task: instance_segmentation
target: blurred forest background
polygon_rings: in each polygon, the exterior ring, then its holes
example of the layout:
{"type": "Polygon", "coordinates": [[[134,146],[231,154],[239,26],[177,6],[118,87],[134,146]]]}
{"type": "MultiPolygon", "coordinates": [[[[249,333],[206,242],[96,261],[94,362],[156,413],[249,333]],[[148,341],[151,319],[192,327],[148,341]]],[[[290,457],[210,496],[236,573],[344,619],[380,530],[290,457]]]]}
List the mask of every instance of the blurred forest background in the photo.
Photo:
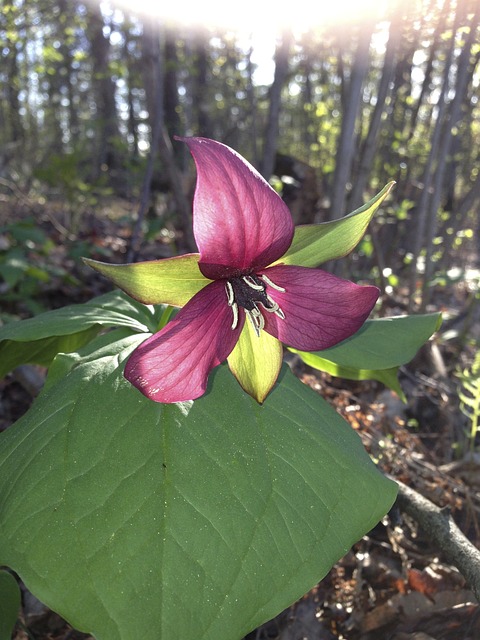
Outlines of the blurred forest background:
{"type": "Polygon", "coordinates": [[[191,200],[196,176],[187,150],[173,136],[198,135],[215,138],[235,148],[281,191],[298,224],[340,217],[362,205],[392,179],[397,184],[347,268],[350,275],[372,279],[407,309],[427,309],[433,288],[466,278],[473,292],[478,283],[480,177],[479,30],[480,3],[476,0],[389,0],[361,20],[313,21],[310,30],[281,29],[269,41],[259,32],[241,32],[229,27],[184,24],[128,11],[116,2],[80,2],[65,0],[3,0],[0,22],[0,213],[1,217],[0,272],[2,297],[36,313],[46,302],[42,295],[61,280],[73,287],[80,270],[78,256],[115,254],[122,261],[144,257],[149,242],[155,242],[157,257],[195,250],[191,230],[191,200]],[[68,268],[54,260],[55,249],[67,252],[68,268]]]}

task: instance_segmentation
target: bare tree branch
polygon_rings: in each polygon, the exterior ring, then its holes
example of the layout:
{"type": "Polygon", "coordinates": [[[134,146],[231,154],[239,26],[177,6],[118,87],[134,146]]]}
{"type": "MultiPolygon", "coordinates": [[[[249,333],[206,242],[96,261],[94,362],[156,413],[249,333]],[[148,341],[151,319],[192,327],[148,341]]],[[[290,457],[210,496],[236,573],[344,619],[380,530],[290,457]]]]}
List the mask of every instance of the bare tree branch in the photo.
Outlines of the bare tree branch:
{"type": "Polygon", "coordinates": [[[447,558],[462,574],[478,600],[480,601],[480,551],[468,540],[455,523],[450,513],[440,508],[416,491],[396,480],[399,487],[397,502],[401,510],[414,518],[425,532],[438,546],[444,553],[447,558]]]}

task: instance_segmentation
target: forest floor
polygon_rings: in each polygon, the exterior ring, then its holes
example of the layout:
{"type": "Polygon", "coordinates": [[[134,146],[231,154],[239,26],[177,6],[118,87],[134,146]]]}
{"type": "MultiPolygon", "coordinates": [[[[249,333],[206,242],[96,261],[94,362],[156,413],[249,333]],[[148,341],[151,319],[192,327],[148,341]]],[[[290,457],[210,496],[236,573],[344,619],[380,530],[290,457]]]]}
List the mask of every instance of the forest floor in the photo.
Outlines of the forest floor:
{"type": "MultiPolygon", "coordinates": [[[[457,370],[473,360],[471,344],[480,342],[480,323],[468,313],[472,292],[463,281],[436,289],[431,310],[445,312],[446,322],[436,339],[420,351],[415,360],[399,372],[407,404],[379,383],[338,380],[293,360],[290,364],[300,379],[328,400],[359,435],[374,461],[384,473],[410,486],[438,506],[450,511],[459,528],[477,547],[480,542],[480,455],[471,448],[465,434],[468,422],[459,409],[457,370]]],[[[394,505],[390,513],[343,557],[311,592],[276,618],[248,635],[248,640],[476,640],[480,638],[480,607],[461,574],[411,517],[394,505]]],[[[16,224],[17,230],[0,236],[0,274],[9,252],[40,268],[38,273],[25,271],[22,279],[0,282],[3,318],[13,319],[51,308],[84,301],[105,292],[109,287],[78,261],[79,251],[88,250],[89,257],[121,262],[129,239],[128,210],[117,208],[118,215],[83,219],[81,232],[66,240],[55,213],[39,207],[13,219],[10,208],[0,201],[0,226],[16,224]],[[31,235],[22,243],[14,239],[19,238],[31,235]],[[42,233],[34,236],[38,223],[42,233]]],[[[24,590],[21,615],[12,640],[78,640],[90,637],[71,629],[68,624],[24,590]]],[[[0,381],[0,430],[6,429],[28,409],[35,392],[23,375],[12,374],[0,381]]],[[[142,259],[165,257],[173,252],[172,231],[152,228],[142,251],[142,259]]],[[[390,316],[404,312],[405,304],[401,291],[385,303],[390,316]]],[[[40,367],[31,367],[37,377],[45,374],[40,367]]]]}

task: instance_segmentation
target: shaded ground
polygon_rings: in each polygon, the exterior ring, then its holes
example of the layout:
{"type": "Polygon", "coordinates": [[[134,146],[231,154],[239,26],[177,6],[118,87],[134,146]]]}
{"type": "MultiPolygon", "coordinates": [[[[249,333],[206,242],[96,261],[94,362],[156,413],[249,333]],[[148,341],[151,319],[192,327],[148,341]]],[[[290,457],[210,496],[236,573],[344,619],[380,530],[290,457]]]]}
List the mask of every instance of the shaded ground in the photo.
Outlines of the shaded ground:
{"type": "MultiPolygon", "coordinates": [[[[391,392],[376,382],[346,382],[315,371],[293,358],[290,364],[300,379],[325,397],[359,434],[366,448],[383,471],[413,488],[437,505],[451,511],[458,525],[468,538],[478,546],[480,538],[480,455],[470,448],[464,432],[469,423],[459,409],[455,369],[471,362],[473,351],[468,345],[480,339],[478,307],[470,314],[472,290],[463,282],[436,290],[435,310],[445,310],[447,319],[439,339],[419,353],[414,362],[401,371],[401,381],[409,402],[405,405],[391,392]]],[[[480,638],[480,609],[458,570],[450,564],[413,520],[394,506],[390,513],[343,558],[337,563],[323,581],[301,600],[275,619],[248,635],[248,640],[473,640],[480,638]]],[[[102,224],[94,217],[76,242],[69,242],[41,209],[34,214],[53,239],[53,248],[46,252],[34,242],[23,247],[27,259],[36,262],[40,259],[58,266],[58,272],[51,272],[47,281],[35,283],[31,297],[34,303],[50,308],[86,300],[107,290],[108,285],[79,262],[75,252],[80,241],[93,257],[121,262],[128,239],[128,227],[123,225],[125,210],[102,224]]],[[[77,640],[90,637],[74,630],[24,590],[22,611],[13,640],[77,640]]],[[[0,430],[5,429],[26,411],[44,372],[35,366],[10,374],[0,382],[0,430]]],[[[152,232],[141,256],[147,259],[162,257],[175,253],[174,236],[167,226],[152,232]]],[[[31,306],[25,303],[25,294],[15,297],[15,286],[9,288],[0,282],[5,295],[1,311],[8,319],[30,315],[31,306]]],[[[403,313],[405,303],[400,292],[386,302],[388,314],[403,313]]]]}

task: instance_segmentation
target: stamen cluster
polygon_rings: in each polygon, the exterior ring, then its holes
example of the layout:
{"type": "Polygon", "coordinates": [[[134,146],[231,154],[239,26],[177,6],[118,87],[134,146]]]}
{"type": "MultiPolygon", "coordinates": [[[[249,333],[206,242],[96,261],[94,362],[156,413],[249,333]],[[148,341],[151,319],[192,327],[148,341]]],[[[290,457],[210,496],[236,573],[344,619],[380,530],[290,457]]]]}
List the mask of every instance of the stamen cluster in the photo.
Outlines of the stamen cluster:
{"type": "Polygon", "coordinates": [[[281,292],[285,292],[284,288],[277,285],[264,275],[249,274],[227,280],[225,286],[228,304],[232,309],[233,315],[232,330],[236,328],[238,324],[238,306],[243,308],[247,317],[251,323],[256,335],[260,337],[260,331],[265,327],[265,320],[259,305],[267,312],[273,313],[283,320],[285,319],[285,315],[279,306],[266,291],[266,284],[274,289],[281,292]]]}

